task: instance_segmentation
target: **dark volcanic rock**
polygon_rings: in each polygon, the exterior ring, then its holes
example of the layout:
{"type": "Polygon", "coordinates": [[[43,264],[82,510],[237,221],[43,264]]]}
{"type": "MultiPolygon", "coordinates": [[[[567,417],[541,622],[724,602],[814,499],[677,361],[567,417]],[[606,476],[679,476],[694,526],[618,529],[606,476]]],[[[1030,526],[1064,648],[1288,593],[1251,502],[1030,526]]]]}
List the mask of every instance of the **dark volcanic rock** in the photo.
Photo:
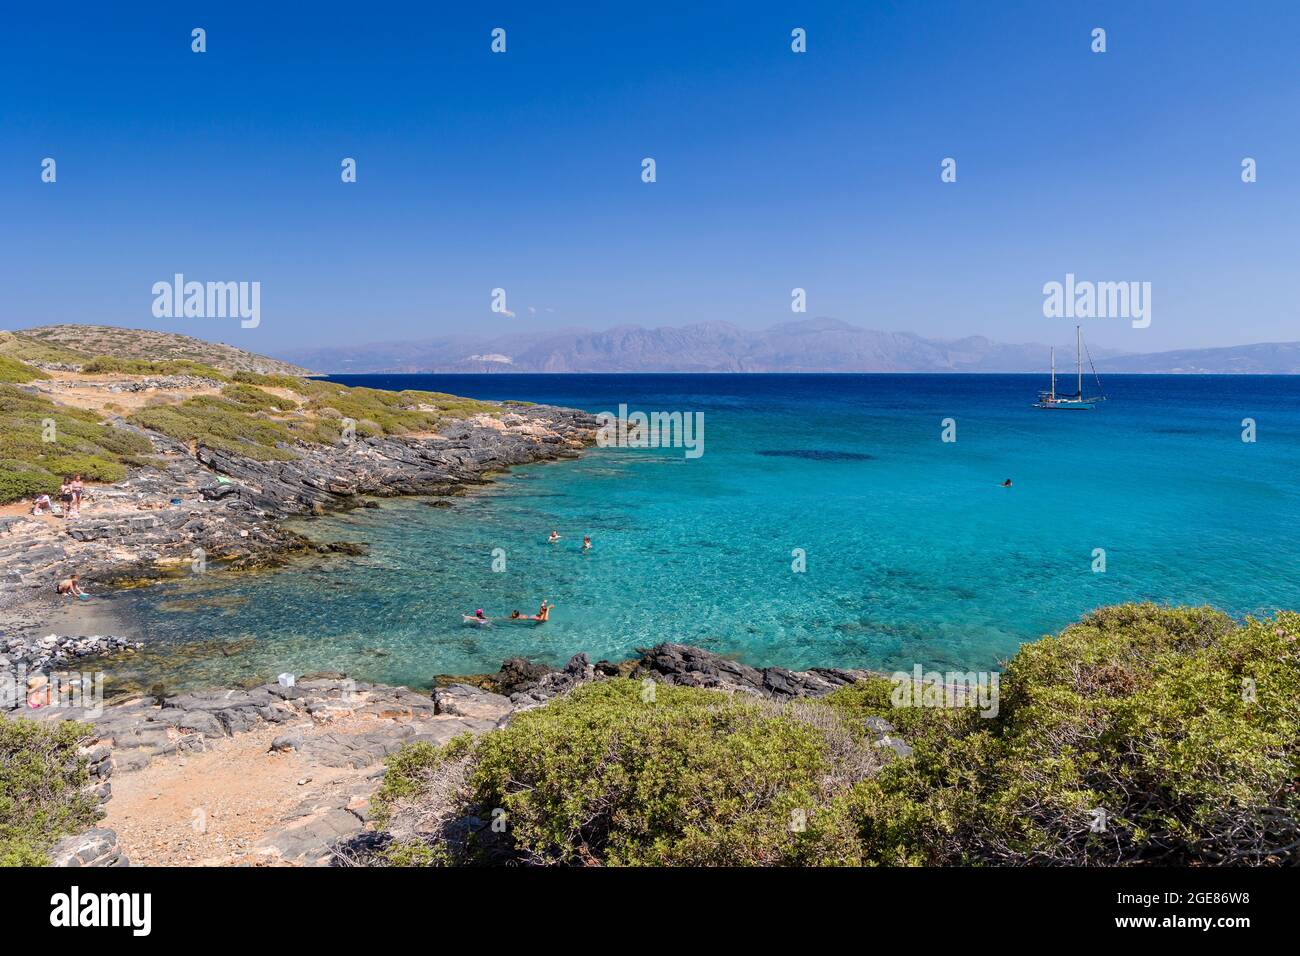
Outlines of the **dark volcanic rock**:
{"type": "Polygon", "coordinates": [[[509,695],[532,689],[546,675],[555,673],[554,669],[542,664],[531,663],[522,658],[509,658],[503,662],[500,670],[493,681],[504,695],[509,695]]]}
{"type": "Polygon", "coordinates": [[[675,643],[664,643],[644,652],[631,674],[634,678],[650,678],[671,684],[747,692],[780,699],[808,696],[820,696],[865,677],[868,672],[821,668],[796,673],[776,666],[760,670],[701,649],[675,643]]]}

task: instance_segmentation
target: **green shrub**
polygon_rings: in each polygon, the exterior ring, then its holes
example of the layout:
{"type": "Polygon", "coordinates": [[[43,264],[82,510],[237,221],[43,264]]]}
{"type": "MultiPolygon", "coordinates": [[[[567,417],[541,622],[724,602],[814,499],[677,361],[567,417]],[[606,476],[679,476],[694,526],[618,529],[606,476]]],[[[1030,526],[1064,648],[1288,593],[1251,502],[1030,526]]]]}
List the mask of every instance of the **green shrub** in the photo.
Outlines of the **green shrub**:
{"type": "Polygon", "coordinates": [[[39,340],[28,335],[4,331],[0,331],[0,355],[28,363],[62,363],[72,365],[79,365],[90,358],[88,354],[72,349],[39,340]]]}
{"type": "Polygon", "coordinates": [[[191,375],[221,381],[226,381],[230,378],[223,372],[210,365],[185,359],[163,360],[155,361],[114,357],[101,355],[94,358],[82,366],[82,373],[93,374],[168,375],[191,375]]]}
{"type": "MultiPolygon", "coordinates": [[[[848,819],[836,810],[833,800],[852,782],[824,728],[797,710],[694,688],[657,686],[653,702],[643,701],[640,682],[614,679],[585,686],[543,708],[516,715],[506,728],[460,746],[455,754],[408,748],[391,763],[381,817],[391,820],[394,803],[420,799],[419,783],[440,763],[473,747],[473,766],[467,781],[466,807],[484,819],[504,810],[511,856],[529,863],[635,865],[766,865],[859,862],[848,819]],[[806,828],[793,826],[796,817],[807,820],[806,828]]],[[[483,859],[483,846],[468,842],[468,859],[483,859]]],[[[875,768],[875,756],[867,753],[865,765],[875,768]]],[[[411,855],[403,840],[401,854],[411,855]]]]}
{"type": "Polygon", "coordinates": [[[1056,635],[1022,647],[1002,673],[997,713],[983,717],[977,708],[894,707],[891,681],[872,677],[820,699],[783,706],[696,689],[658,686],[655,703],[642,702],[639,683],[619,679],[590,684],[537,710],[517,714],[506,728],[446,748],[408,747],[391,761],[380,816],[394,835],[383,862],[404,865],[487,862],[561,864],[1206,865],[1295,863],[1300,852],[1300,616],[1292,612],[1239,624],[1213,609],[1130,604],[1098,610],[1056,635]],[[911,756],[884,762],[864,724],[867,717],[884,717],[913,748],[911,756]],[[503,810],[506,832],[496,836],[481,824],[503,810]],[[790,832],[791,813],[805,811],[806,829],[790,832]]]}
{"type": "Polygon", "coordinates": [[[292,451],[278,447],[277,443],[292,443],[295,439],[293,432],[283,424],[255,417],[238,404],[210,396],[197,396],[177,405],[147,406],[129,417],[132,423],[161,433],[182,442],[193,441],[206,447],[259,460],[288,460],[297,457],[292,451]]]}
{"type": "Polygon", "coordinates": [[[20,384],[39,379],[46,379],[50,376],[40,369],[8,356],[0,355],[0,383],[7,383],[20,384]]]}
{"type": "Polygon", "coordinates": [[[0,385],[0,503],[58,490],[60,477],[81,473],[89,481],[119,481],[126,475],[126,465],[152,453],[152,445],[147,438],[133,432],[103,424],[94,413],[57,405],[41,396],[29,394],[10,385],[0,385]],[[53,421],[55,441],[47,442],[47,421],[53,421]]]}
{"type": "Polygon", "coordinates": [[[304,380],[293,376],[282,374],[265,374],[247,371],[242,371],[234,374],[231,378],[233,382],[269,388],[280,388],[302,393],[304,385],[304,380]]]}
{"type": "Polygon", "coordinates": [[[22,499],[33,498],[40,494],[56,494],[61,486],[61,478],[31,463],[13,459],[0,459],[0,502],[6,502],[22,499]]]}
{"type": "MultiPolygon", "coordinates": [[[[908,859],[940,864],[1202,864],[1281,862],[1297,854],[1292,847],[1300,837],[1300,656],[1300,616],[1285,612],[1269,623],[1251,620],[1239,626],[1212,609],[1125,605],[1099,610],[1055,636],[1022,647],[1003,675],[999,715],[992,720],[920,717],[947,722],[946,732],[920,736],[913,759],[893,765],[857,788],[855,813],[867,858],[880,862],[908,859]]],[[[832,707],[861,694],[854,688],[831,696],[832,707]]]]}
{"type": "Polygon", "coordinates": [[[60,837],[85,830],[100,818],[100,810],[94,796],[86,790],[89,780],[86,759],[77,752],[89,740],[90,726],[63,720],[52,724],[0,717],[0,866],[31,866],[48,864],[48,851],[60,837]]]}
{"type": "Polygon", "coordinates": [[[290,400],[279,398],[254,386],[246,384],[232,384],[223,387],[221,394],[224,399],[234,403],[243,409],[250,411],[279,409],[297,405],[290,400]]]}
{"type": "Polygon", "coordinates": [[[350,387],[328,382],[304,380],[296,387],[308,397],[306,408],[324,417],[346,417],[358,422],[358,434],[397,435],[413,432],[434,431],[446,421],[478,414],[499,414],[500,409],[492,404],[442,393],[409,390],[396,392],[360,387],[350,387]],[[364,431],[361,423],[368,423],[364,431]]]}

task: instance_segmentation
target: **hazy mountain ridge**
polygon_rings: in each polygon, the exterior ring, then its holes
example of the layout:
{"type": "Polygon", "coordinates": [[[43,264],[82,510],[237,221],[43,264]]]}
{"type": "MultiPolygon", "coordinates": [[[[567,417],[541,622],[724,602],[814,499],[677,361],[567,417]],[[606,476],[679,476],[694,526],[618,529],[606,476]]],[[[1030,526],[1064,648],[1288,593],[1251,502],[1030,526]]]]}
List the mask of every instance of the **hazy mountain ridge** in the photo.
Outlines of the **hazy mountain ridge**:
{"type": "MultiPolygon", "coordinates": [[[[709,322],[677,327],[618,326],[607,330],[570,329],[477,336],[457,335],[412,341],[290,351],[281,354],[298,364],[328,372],[851,372],[1044,372],[1049,366],[1049,345],[1041,343],[1007,344],[976,335],[952,341],[931,339],[911,333],[867,330],[831,318],[783,323],[765,330],[746,330],[725,322],[709,322]]],[[[1100,348],[1091,351],[1099,371],[1135,373],[1176,373],[1180,372],[1300,374],[1300,343],[1267,343],[1232,347],[1135,354],[1100,348]]],[[[1074,348],[1066,329],[1059,343],[1058,368],[1073,366],[1074,348]]]]}

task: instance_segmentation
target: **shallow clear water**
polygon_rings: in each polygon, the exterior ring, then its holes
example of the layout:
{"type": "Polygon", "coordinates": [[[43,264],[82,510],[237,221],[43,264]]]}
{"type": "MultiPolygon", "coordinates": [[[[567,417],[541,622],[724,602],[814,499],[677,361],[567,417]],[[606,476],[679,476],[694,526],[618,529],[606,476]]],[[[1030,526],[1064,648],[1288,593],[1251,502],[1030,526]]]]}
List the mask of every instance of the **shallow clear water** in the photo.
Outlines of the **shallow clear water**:
{"type": "Polygon", "coordinates": [[[688,461],[679,450],[594,449],[583,460],[525,467],[445,510],[410,499],[305,524],[313,537],[369,542],[369,557],[312,562],[290,572],[254,577],[220,575],[107,597],[102,608],[174,654],[143,664],[178,686],[334,668],[360,678],[425,686],[433,674],[493,671],[512,654],[560,664],[578,650],[614,660],[664,639],[696,644],[759,664],[909,668],[914,665],[993,667],[1022,643],[1058,629],[1095,606],[1127,600],[1214,604],[1238,615],[1300,605],[1300,378],[1114,376],[1105,382],[1110,401],[1092,412],[1045,412],[1029,406],[1042,382],[1036,376],[347,376],[347,384],[429,388],[488,398],[520,398],[600,410],[703,411],[706,453],[688,461]],[[460,616],[481,606],[491,615],[534,611],[543,597],[557,605],[545,626],[467,627],[460,616]],[[957,419],[957,442],[939,441],[944,417],[957,419]],[[1243,444],[1241,420],[1258,421],[1258,442],[1243,444]],[[505,549],[507,571],[492,571],[494,548],[505,549]],[[806,573],[791,571],[795,548],[806,552],[806,573]],[[1092,571],[1095,548],[1105,549],[1106,573],[1092,571]],[[240,641],[217,654],[206,640],[240,641]],[[593,551],[579,553],[582,534],[593,536],[593,551]],[[545,541],[553,527],[565,537],[555,546],[545,541]]]}

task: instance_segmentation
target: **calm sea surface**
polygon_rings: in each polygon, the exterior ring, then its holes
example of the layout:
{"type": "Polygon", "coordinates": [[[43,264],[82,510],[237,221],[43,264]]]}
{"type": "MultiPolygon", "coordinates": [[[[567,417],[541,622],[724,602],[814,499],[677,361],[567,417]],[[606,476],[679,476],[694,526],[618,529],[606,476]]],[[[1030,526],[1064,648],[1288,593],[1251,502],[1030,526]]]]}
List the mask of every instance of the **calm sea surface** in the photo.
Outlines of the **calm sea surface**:
{"type": "Polygon", "coordinates": [[[222,575],[107,596],[95,602],[157,647],[132,676],[184,686],[332,668],[365,679],[424,686],[433,674],[494,671],[507,655],[561,663],[578,650],[616,660],[663,639],[691,643],[762,665],[985,668],[1097,606],[1127,600],[1214,604],[1238,616],[1300,605],[1300,377],[1108,377],[1108,402],[1093,412],[1045,412],[1030,407],[1043,376],[818,375],[340,376],[346,384],[447,391],[482,398],[516,398],[588,409],[703,412],[704,456],[688,461],[681,450],[596,449],[577,461],[526,467],[444,510],[410,499],[305,524],[313,537],[368,542],[369,556],[308,562],[290,571],[260,576],[222,575]],[[463,625],[463,612],[532,612],[543,597],[557,606],[548,625],[483,629],[463,625]],[[941,419],[956,419],[957,442],[941,442],[941,419]],[[1258,441],[1242,442],[1244,418],[1257,421],[1258,441]],[[506,571],[493,571],[493,549],[504,549],[506,571]],[[1105,573],[1093,572],[1095,548],[1105,551],[1105,573]],[[806,556],[806,572],[791,570],[798,552],[806,556]],[[595,542],[590,554],[579,552],[584,533],[595,542]]]}

